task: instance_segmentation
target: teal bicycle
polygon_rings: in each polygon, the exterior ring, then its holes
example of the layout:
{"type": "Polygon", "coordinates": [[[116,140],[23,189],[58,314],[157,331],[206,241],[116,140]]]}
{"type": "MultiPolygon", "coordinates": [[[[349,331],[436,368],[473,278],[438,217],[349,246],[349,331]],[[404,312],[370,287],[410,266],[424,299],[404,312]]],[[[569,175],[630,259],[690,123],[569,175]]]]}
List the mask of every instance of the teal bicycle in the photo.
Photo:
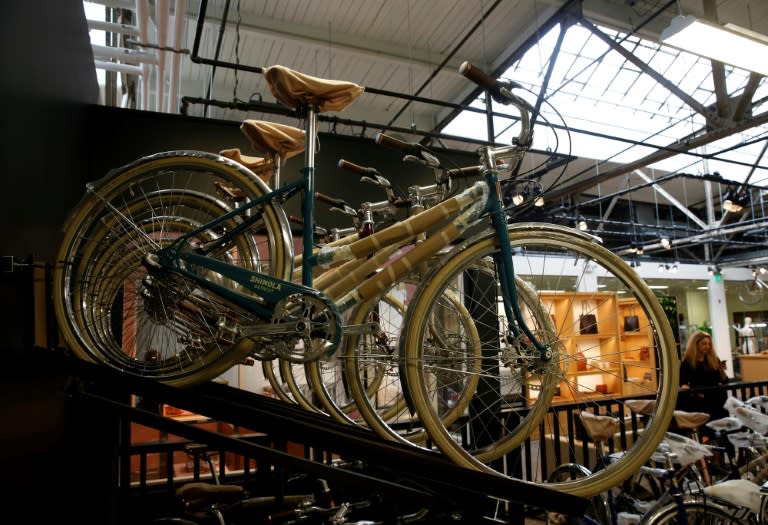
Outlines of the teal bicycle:
{"type": "MultiPolygon", "coordinates": [[[[531,105],[514,93],[516,84],[493,79],[466,63],[461,72],[485,88],[494,99],[520,110],[519,133],[511,146],[485,146],[477,152],[483,175],[433,207],[365,237],[317,249],[313,246],[314,165],[318,113],[342,110],[365,91],[354,83],[319,79],[277,65],[262,70],[274,96],[300,116],[306,141],[301,177],[272,189],[244,164],[209,152],[167,151],[139,159],[92,183],[66,224],[54,277],[54,307],[66,344],[77,357],[180,387],[207,381],[249,358],[307,363],[335,354],[347,337],[366,338],[376,336],[376,322],[344,323],[344,314],[356,308],[366,308],[417,269],[430,268],[410,295],[398,346],[398,375],[408,406],[407,423],[425,430],[432,445],[467,468],[498,470],[494,463],[538,431],[556,394],[569,393],[575,402],[594,403],[596,390],[575,379],[576,358],[570,347],[580,311],[597,313],[603,326],[619,326],[618,313],[601,310],[600,282],[608,282],[635,306],[651,357],[643,361],[654,381],[637,385],[639,392],[657,400],[653,421],[618,464],[587,478],[564,483],[557,488],[578,494],[595,493],[615,484],[648,458],[664,434],[672,414],[677,387],[677,365],[671,328],[652,291],[621,258],[599,245],[599,239],[562,225],[510,222],[503,187],[524,180],[521,164],[532,143],[531,105]],[[300,282],[293,279],[293,237],[282,203],[291,198],[302,197],[303,232],[300,282]],[[314,277],[317,268],[328,268],[318,285],[314,277]],[[565,299],[553,307],[552,293],[565,299]]],[[[617,329],[579,340],[586,354],[593,344],[605,349],[592,366],[621,380],[621,363],[629,362],[633,346],[617,344],[621,335],[617,329]]],[[[422,146],[403,143],[406,155],[435,155],[422,146]]],[[[366,347],[365,359],[376,359],[375,345],[366,347]]]]}

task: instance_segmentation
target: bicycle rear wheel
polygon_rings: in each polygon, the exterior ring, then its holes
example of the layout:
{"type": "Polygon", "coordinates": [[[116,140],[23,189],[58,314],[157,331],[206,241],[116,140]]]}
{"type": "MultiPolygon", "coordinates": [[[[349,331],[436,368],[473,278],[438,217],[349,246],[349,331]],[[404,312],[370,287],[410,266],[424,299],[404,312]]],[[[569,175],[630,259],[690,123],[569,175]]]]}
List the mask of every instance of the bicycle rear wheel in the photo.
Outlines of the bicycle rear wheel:
{"type": "Polygon", "coordinates": [[[711,499],[699,500],[685,500],[681,506],[677,503],[673,502],[645,517],[643,522],[648,525],[687,525],[691,524],[700,525],[745,525],[754,522],[749,517],[749,512],[745,509],[716,504],[711,499]],[[685,520],[681,519],[681,512],[685,512],[685,520]]]}
{"type": "MultiPolygon", "coordinates": [[[[220,242],[210,255],[223,262],[289,279],[292,256],[288,223],[283,210],[269,202],[247,210],[247,214],[258,218],[252,226],[226,243],[219,241],[222,233],[239,225],[242,215],[205,229],[204,224],[269,191],[264,183],[243,166],[212,153],[178,151],[162,153],[137,160],[88,185],[88,191],[67,222],[54,276],[54,308],[64,337],[72,352],[82,359],[104,364],[125,372],[180,386],[211,380],[261,348],[257,340],[238,338],[238,326],[257,323],[251,314],[172,272],[149,273],[145,257],[190,231],[196,231],[188,249],[207,243],[220,242]]],[[[239,285],[211,272],[207,277],[224,286],[235,288],[239,285]]]]}
{"type": "MultiPolygon", "coordinates": [[[[581,452],[559,438],[575,425],[554,412],[547,415],[551,402],[619,417],[623,425],[630,412],[623,402],[627,395],[656,399],[656,411],[642,430],[631,435],[621,459],[590,476],[551,484],[555,489],[587,497],[620,484],[650,457],[667,430],[674,406],[678,382],[678,364],[670,324],[652,291],[623,260],[595,242],[594,238],[571,229],[549,224],[527,224],[509,227],[508,238],[513,251],[516,275],[533,289],[539,300],[523,313],[526,323],[538,340],[550,349],[551,359],[542,358],[523,334],[514,336],[503,312],[497,274],[491,257],[500,250],[495,234],[469,240],[456,248],[427,277],[408,308],[400,348],[405,357],[407,386],[419,419],[436,445],[456,462],[467,467],[535,479],[543,465],[560,463],[559,457],[580,458],[588,447],[581,445],[581,452]],[[445,339],[461,328],[444,315],[446,290],[458,295],[472,316],[482,342],[481,359],[475,357],[476,351],[456,346],[446,347],[432,334],[441,333],[445,339]],[[443,393],[458,381],[467,382],[472,376],[481,378],[469,408],[450,426],[444,425],[439,408],[443,393]],[[636,315],[637,330],[623,331],[623,316],[636,315]],[[590,313],[599,329],[580,328],[580,318],[590,313]],[[530,436],[539,447],[528,444],[524,454],[516,451],[530,436]],[[503,377],[511,375],[507,390],[501,388],[503,377]],[[547,311],[543,322],[536,308],[547,311]],[[614,291],[604,293],[601,286],[609,287],[614,291]],[[485,265],[491,273],[477,270],[485,265]]],[[[449,338],[461,341],[460,333],[449,338]]],[[[578,462],[589,464],[589,457],[578,462]]]]}
{"type": "MultiPolygon", "coordinates": [[[[414,278],[409,277],[395,284],[382,298],[373,300],[361,306],[353,317],[354,324],[373,319],[380,327],[375,333],[361,336],[350,336],[344,348],[343,358],[347,385],[355,402],[355,408],[365,422],[378,434],[385,438],[422,446],[429,446],[426,442],[428,437],[408,402],[408,390],[402,379],[403,370],[399,342],[407,308],[418,284],[414,278]],[[361,313],[370,317],[360,317],[361,313]]],[[[480,350],[479,339],[473,330],[472,318],[456,296],[447,296],[445,300],[446,310],[463,328],[460,333],[468,339],[452,343],[480,350]]],[[[472,383],[445,395],[446,401],[441,412],[446,424],[451,424],[466,407],[476,384],[472,383]]]]}
{"type": "MultiPolygon", "coordinates": [[[[611,522],[610,516],[611,510],[607,493],[604,492],[590,497],[583,515],[591,517],[596,523],[608,525],[611,522]]],[[[565,463],[556,467],[547,480],[548,483],[558,483],[570,481],[592,475],[592,471],[582,465],[574,463],[565,463]]],[[[554,522],[548,519],[548,523],[552,524],[554,522]]],[[[552,516],[548,514],[548,517],[552,516]]]]}
{"type": "MultiPolygon", "coordinates": [[[[397,411],[402,390],[393,374],[392,367],[377,366],[364,370],[361,378],[357,376],[358,370],[347,365],[357,347],[363,352],[372,347],[379,349],[381,355],[387,355],[391,366],[405,313],[408,290],[413,288],[413,283],[406,280],[395,284],[383,296],[361,304],[351,311],[347,321],[349,325],[360,325],[372,323],[376,326],[372,331],[363,335],[347,334],[339,352],[333,356],[306,364],[307,373],[310,378],[313,390],[327,413],[341,422],[369,426],[363,412],[372,402],[388,414],[397,411]]],[[[394,373],[395,377],[397,372],[395,363],[394,373]]]]}

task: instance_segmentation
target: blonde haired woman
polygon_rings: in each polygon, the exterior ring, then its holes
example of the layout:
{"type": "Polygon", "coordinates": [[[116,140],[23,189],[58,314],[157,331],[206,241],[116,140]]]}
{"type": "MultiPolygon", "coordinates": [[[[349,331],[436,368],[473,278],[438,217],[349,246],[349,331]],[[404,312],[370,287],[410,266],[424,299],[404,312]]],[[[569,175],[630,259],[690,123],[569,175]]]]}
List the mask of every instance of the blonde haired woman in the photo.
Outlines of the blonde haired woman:
{"type": "Polygon", "coordinates": [[[677,408],[681,410],[704,412],[709,413],[713,419],[728,416],[727,412],[723,406],[727,398],[727,392],[723,389],[710,388],[728,383],[729,379],[725,371],[725,364],[719,360],[713,346],[711,335],[706,332],[698,331],[690,336],[681,360],[680,375],[680,385],[681,391],[678,397],[677,408]]]}

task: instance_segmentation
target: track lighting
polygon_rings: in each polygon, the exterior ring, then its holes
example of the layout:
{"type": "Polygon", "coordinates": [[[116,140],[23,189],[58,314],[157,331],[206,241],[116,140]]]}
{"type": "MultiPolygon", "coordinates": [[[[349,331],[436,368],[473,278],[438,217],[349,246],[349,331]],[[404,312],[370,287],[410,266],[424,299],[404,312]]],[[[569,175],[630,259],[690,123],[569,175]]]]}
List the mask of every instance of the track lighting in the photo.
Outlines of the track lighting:
{"type": "Polygon", "coordinates": [[[734,213],[740,212],[748,203],[750,195],[739,189],[732,188],[727,190],[723,198],[722,206],[724,210],[734,213]]]}
{"type": "Polygon", "coordinates": [[[518,181],[516,182],[507,184],[504,188],[503,193],[503,200],[506,205],[521,206],[527,199],[532,199],[532,204],[537,207],[542,207],[545,203],[543,195],[543,189],[540,183],[535,181],[518,181]]]}
{"type": "Polygon", "coordinates": [[[679,263],[676,261],[672,264],[660,263],[658,267],[658,272],[663,272],[676,273],[678,268],[679,263]]]}

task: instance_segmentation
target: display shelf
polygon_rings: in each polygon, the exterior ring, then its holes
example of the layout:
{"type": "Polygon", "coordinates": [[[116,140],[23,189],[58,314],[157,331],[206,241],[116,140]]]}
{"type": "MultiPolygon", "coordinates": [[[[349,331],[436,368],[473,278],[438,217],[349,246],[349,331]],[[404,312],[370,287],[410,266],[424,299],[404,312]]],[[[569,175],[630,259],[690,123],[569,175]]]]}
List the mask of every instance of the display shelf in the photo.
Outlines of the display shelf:
{"type": "Polygon", "coordinates": [[[566,354],[564,358],[567,364],[558,395],[553,398],[552,403],[568,403],[580,398],[600,398],[634,395],[655,389],[655,363],[652,357],[651,347],[653,339],[647,320],[635,300],[621,298],[613,292],[542,293],[542,302],[550,313],[566,354]],[[582,333],[579,317],[583,314],[593,314],[597,327],[597,333],[582,333]],[[625,316],[637,315],[637,331],[625,331],[625,316]]]}

